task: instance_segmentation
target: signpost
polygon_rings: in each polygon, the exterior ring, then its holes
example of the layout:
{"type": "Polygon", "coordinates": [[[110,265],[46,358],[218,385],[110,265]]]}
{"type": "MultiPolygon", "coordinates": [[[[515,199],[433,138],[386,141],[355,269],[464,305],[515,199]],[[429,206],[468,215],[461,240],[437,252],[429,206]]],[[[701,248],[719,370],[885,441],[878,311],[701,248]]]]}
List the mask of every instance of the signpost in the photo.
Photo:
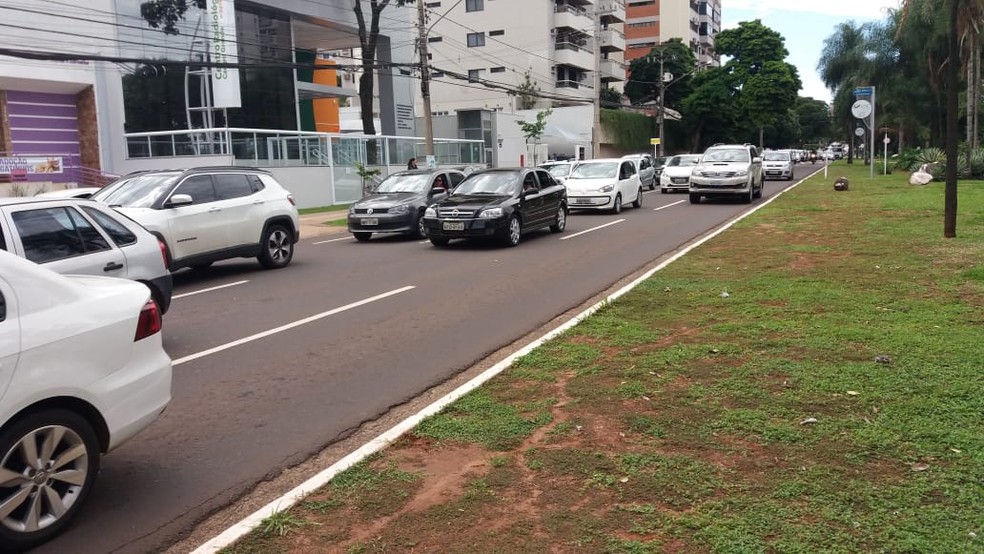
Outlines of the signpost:
{"type": "Polygon", "coordinates": [[[882,141],[884,146],[884,175],[887,175],[887,152],[888,146],[892,140],[887,136],[887,131],[886,129],[884,137],[882,141]]]}
{"type": "MultiPolygon", "coordinates": [[[[873,179],[874,173],[875,134],[874,130],[876,117],[875,112],[876,86],[867,86],[854,89],[853,93],[856,99],[852,107],[852,115],[863,123],[867,128],[871,136],[870,151],[870,178],[873,179]]],[[[859,136],[864,135],[864,129],[858,128],[859,136]]]]}
{"type": "Polygon", "coordinates": [[[661,142],[661,138],[651,138],[650,143],[654,148],[654,155],[655,159],[659,160],[659,149],[661,142]]]}

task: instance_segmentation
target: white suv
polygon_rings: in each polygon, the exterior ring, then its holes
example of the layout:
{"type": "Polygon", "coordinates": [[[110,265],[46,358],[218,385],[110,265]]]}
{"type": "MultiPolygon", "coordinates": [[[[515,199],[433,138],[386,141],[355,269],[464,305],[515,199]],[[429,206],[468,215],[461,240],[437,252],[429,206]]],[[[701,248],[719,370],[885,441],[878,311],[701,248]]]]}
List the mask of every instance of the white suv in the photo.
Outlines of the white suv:
{"type": "Polygon", "coordinates": [[[272,269],[284,267],[290,263],[299,234],[298,212],[292,195],[282,187],[270,173],[259,169],[232,167],[204,167],[185,170],[145,172],[125,177],[117,184],[111,184],[90,198],[109,205],[141,224],[165,242],[172,272],[183,267],[204,268],[219,260],[240,257],[256,257],[264,267],[272,269]]]}
{"type": "Polygon", "coordinates": [[[699,164],[694,167],[689,182],[689,199],[692,204],[698,204],[702,196],[707,197],[722,196],[737,197],[747,203],[751,203],[753,199],[761,197],[764,186],[764,178],[762,168],[762,160],[755,145],[731,145],[717,144],[708,148],[703,155],[699,164]]]}

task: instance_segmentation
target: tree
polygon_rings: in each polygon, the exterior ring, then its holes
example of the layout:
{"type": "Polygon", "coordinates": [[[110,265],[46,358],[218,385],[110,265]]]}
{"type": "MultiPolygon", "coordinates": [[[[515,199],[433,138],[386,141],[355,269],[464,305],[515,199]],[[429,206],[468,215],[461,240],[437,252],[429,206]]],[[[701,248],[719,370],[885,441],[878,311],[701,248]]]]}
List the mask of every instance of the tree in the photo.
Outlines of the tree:
{"type": "Polygon", "coordinates": [[[616,90],[608,86],[602,88],[599,96],[602,106],[608,108],[619,109],[622,105],[622,101],[623,95],[616,90]]]}
{"type": "Polygon", "coordinates": [[[524,78],[517,88],[518,92],[520,109],[525,110],[533,109],[537,105],[539,90],[539,86],[532,77],[531,70],[527,69],[524,74],[524,78]]]}
{"type": "Polygon", "coordinates": [[[661,74],[659,60],[663,60],[663,72],[672,74],[675,81],[664,92],[665,106],[679,110],[681,100],[690,93],[690,78],[698,63],[692,51],[678,38],[673,38],[652,49],[647,56],[635,59],[630,62],[628,79],[625,86],[625,94],[634,105],[658,100],[661,74]]]}
{"type": "Polygon", "coordinates": [[[535,121],[515,121],[521,128],[526,140],[527,149],[532,139],[534,146],[533,157],[534,165],[538,165],[538,158],[537,147],[544,132],[546,127],[546,119],[552,112],[551,108],[537,112],[535,121]]]}
{"type": "Polygon", "coordinates": [[[709,145],[718,142],[734,142],[737,138],[736,131],[739,111],[737,96],[730,74],[722,68],[712,68],[695,74],[691,85],[693,90],[681,101],[682,124],[684,128],[692,137],[691,152],[701,152],[709,145]]]}
{"type": "Polygon", "coordinates": [[[798,97],[794,110],[800,127],[800,143],[806,145],[813,145],[822,146],[830,138],[832,128],[829,107],[825,102],[811,98],[798,97]]]}
{"type": "Polygon", "coordinates": [[[787,118],[798,97],[797,93],[802,86],[796,70],[792,65],[781,61],[766,61],[756,73],[750,75],[742,87],[742,98],[745,112],[751,122],[759,128],[759,145],[764,148],[764,128],[768,125],[774,125],[780,121],[787,118]]]}
{"type": "MultiPolygon", "coordinates": [[[[376,134],[372,110],[374,94],[375,58],[377,52],[380,16],[383,10],[394,0],[352,0],[358,26],[358,33],[361,49],[361,57],[362,73],[360,77],[359,95],[362,110],[363,133],[368,134],[376,134]],[[369,2],[369,20],[367,25],[363,4],[369,2]]],[[[169,34],[179,34],[176,24],[191,7],[206,9],[206,0],[150,0],[141,4],[141,16],[152,28],[159,28],[169,34]]],[[[395,0],[395,5],[400,6],[413,2],[413,0],[395,0]]]]}

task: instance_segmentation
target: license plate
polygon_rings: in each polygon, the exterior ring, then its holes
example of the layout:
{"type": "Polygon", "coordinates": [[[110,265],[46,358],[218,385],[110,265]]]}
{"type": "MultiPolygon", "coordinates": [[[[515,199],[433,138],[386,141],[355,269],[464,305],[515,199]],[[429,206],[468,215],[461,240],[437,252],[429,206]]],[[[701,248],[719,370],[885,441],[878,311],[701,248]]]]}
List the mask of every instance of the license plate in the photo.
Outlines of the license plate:
{"type": "Polygon", "coordinates": [[[591,204],[591,200],[586,198],[574,198],[572,199],[574,204],[591,204]]]}
{"type": "Polygon", "coordinates": [[[446,231],[464,231],[464,222],[443,222],[442,228],[446,231]]]}
{"type": "Polygon", "coordinates": [[[778,175],[782,172],[778,171],[768,171],[767,174],[770,175],[778,175]]]}
{"type": "Polygon", "coordinates": [[[362,218],[360,221],[361,225],[366,226],[374,226],[378,225],[378,218],[362,218]]]}

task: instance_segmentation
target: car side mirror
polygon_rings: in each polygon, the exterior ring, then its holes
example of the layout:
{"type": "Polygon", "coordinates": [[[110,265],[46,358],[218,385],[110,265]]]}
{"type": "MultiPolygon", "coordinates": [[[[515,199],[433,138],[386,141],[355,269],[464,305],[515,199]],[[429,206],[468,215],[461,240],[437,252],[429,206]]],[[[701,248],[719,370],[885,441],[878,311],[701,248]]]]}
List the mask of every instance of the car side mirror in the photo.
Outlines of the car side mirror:
{"type": "Polygon", "coordinates": [[[752,159],[752,163],[760,163],[762,162],[762,158],[760,157],[755,157],[752,159]]]}
{"type": "Polygon", "coordinates": [[[190,195],[184,194],[175,194],[168,200],[167,206],[174,208],[193,204],[193,199],[190,195]]]}

